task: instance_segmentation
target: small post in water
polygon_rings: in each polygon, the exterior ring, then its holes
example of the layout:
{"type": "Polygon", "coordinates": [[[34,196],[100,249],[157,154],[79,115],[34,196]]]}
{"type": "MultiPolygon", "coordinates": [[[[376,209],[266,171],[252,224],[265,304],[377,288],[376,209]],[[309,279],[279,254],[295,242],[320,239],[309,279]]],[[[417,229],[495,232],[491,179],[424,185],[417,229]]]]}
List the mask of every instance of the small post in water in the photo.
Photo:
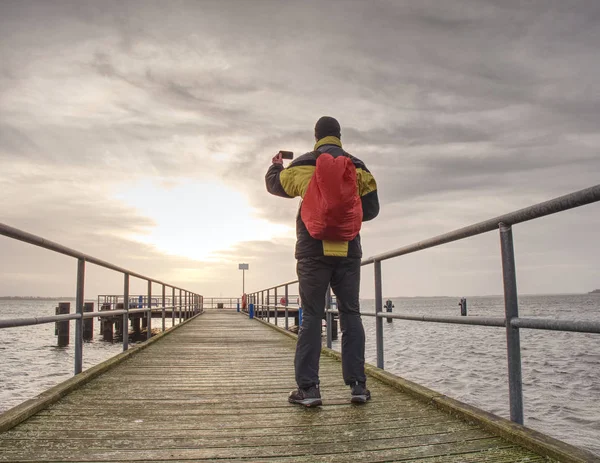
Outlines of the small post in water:
{"type": "MultiPolygon", "coordinates": [[[[89,341],[93,340],[93,318],[88,318],[83,320],[83,341],[89,341]]],[[[84,313],[89,312],[94,312],[94,302],[85,302],[84,305],[84,313]]]]}
{"type": "MultiPolygon", "coordinates": [[[[113,324],[114,322],[113,317],[102,317],[103,339],[104,341],[112,343],[114,339],[113,328],[113,324]]],[[[110,304],[105,304],[102,308],[103,311],[111,310],[110,304]]]]}
{"type": "MultiPolygon", "coordinates": [[[[394,305],[390,299],[388,299],[387,301],[386,299],[385,308],[387,313],[391,313],[393,308],[395,307],[394,305]]],[[[386,319],[387,323],[391,323],[393,322],[393,318],[387,317],[386,319]]]]}
{"type": "Polygon", "coordinates": [[[467,316],[467,299],[463,297],[462,297],[459,303],[461,314],[461,316],[467,316]]]}
{"type": "MultiPolygon", "coordinates": [[[[70,325],[69,321],[63,321],[55,323],[55,333],[58,337],[57,343],[58,347],[65,347],[69,345],[69,335],[70,325]]],[[[55,310],[56,315],[66,314],[70,313],[70,302],[60,302],[55,310]]]]}

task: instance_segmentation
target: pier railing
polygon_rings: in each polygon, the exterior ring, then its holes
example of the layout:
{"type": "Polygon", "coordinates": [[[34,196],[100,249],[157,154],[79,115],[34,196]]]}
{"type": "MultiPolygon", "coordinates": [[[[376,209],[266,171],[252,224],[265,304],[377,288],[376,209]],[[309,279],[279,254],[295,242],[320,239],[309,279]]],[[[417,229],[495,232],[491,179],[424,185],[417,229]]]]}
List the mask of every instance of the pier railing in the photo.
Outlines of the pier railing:
{"type": "Polygon", "coordinates": [[[204,297],[204,308],[209,309],[236,309],[241,302],[241,297],[204,297]]]}
{"type": "MultiPolygon", "coordinates": [[[[600,201],[600,184],[588,188],[446,233],[362,260],[361,266],[374,264],[375,313],[360,313],[364,316],[376,317],[376,337],[377,367],[384,369],[384,353],[383,318],[389,318],[425,322],[445,323],[497,327],[502,327],[506,329],[510,419],[522,425],[524,420],[523,404],[520,337],[519,332],[520,328],[566,331],[586,333],[600,333],[600,322],[580,320],[577,321],[519,317],[512,226],[521,223],[600,201]],[[382,261],[489,232],[499,230],[504,291],[505,311],[504,317],[406,315],[383,312],[382,279],[382,261]]],[[[248,294],[253,314],[265,319],[262,314],[275,312],[274,324],[278,324],[277,315],[279,309],[284,310],[285,326],[288,330],[288,311],[289,299],[288,294],[290,286],[298,284],[298,280],[293,280],[248,294]],[[285,304],[278,304],[278,295],[284,295],[285,304]],[[274,294],[274,305],[270,304],[274,294]]],[[[327,326],[327,347],[332,348],[332,317],[339,312],[331,308],[332,300],[330,290],[325,307],[327,326]]]]}
{"type": "Polygon", "coordinates": [[[82,372],[83,346],[83,323],[84,319],[122,316],[123,344],[123,351],[128,349],[129,339],[128,334],[129,316],[136,314],[146,314],[147,338],[151,338],[152,318],[152,312],[161,310],[162,314],[162,330],[165,331],[165,310],[170,309],[173,316],[173,324],[175,324],[174,314],[177,310],[182,318],[188,318],[203,311],[203,296],[193,292],[132,271],[18,229],[0,223],[0,235],[43,248],[77,259],[76,292],[76,313],[39,317],[4,319],[0,320],[0,329],[50,323],[75,321],[74,375],[82,372]],[[122,296],[102,296],[106,298],[114,298],[108,304],[108,310],[101,310],[94,312],[84,312],[84,295],[86,262],[123,274],[124,278],[122,296]],[[147,294],[143,296],[142,307],[131,308],[130,281],[131,276],[147,282],[147,294]],[[153,297],[152,288],[153,284],[161,285],[162,289],[161,295],[153,297]],[[167,305],[167,288],[170,289],[169,294],[170,305],[167,305]],[[158,306],[152,303],[158,299],[158,306]]]}

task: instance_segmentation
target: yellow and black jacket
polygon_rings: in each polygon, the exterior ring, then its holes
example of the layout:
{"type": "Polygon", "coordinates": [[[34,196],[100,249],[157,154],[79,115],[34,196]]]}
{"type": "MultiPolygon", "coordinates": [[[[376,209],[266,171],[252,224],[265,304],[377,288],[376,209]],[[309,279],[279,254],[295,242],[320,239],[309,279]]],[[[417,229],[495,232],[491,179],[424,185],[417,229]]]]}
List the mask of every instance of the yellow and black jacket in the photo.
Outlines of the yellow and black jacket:
{"type": "MultiPolygon", "coordinates": [[[[265,177],[266,187],[269,193],[286,198],[303,197],[316,168],[316,161],[319,153],[328,153],[335,157],[346,155],[350,158],[356,168],[358,192],[361,198],[363,213],[363,221],[367,221],[376,217],[379,212],[379,204],[375,179],[362,161],[343,150],[339,139],[335,137],[327,137],[318,141],[315,147],[315,151],[306,153],[296,159],[285,169],[280,165],[275,164],[271,165],[265,177]]],[[[356,258],[362,258],[362,250],[359,235],[351,242],[323,241],[312,238],[308,232],[301,218],[300,208],[296,220],[296,227],[297,239],[295,253],[296,258],[324,256],[334,256],[356,258]]]]}

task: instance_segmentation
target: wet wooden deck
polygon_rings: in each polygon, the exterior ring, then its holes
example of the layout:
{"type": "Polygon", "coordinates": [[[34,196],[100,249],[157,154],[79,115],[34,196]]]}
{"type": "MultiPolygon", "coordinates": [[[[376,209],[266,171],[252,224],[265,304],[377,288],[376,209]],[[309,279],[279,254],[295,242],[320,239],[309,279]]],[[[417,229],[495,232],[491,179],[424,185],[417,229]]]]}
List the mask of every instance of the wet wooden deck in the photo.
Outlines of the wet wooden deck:
{"type": "Polygon", "coordinates": [[[208,311],[203,315],[181,327],[16,427],[0,435],[0,461],[90,461],[99,462],[132,461],[182,461],[381,462],[386,461],[453,462],[491,462],[546,461],[542,457],[518,447],[475,426],[458,420],[439,410],[374,379],[368,379],[374,400],[360,407],[349,403],[349,391],[341,379],[341,363],[325,355],[321,361],[321,383],[324,405],[313,410],[287,403],[287,395],[294,385],[293,362],[294,340],[260,323],[233,312],[208,311]]]}

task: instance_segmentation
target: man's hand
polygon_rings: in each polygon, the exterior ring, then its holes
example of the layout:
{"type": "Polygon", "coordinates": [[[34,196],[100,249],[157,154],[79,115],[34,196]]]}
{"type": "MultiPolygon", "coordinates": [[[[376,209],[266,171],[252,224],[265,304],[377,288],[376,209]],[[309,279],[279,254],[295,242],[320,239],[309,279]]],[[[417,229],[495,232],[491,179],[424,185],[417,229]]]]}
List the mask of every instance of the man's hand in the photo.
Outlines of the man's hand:
{"type": "Polygon", "coordinates": [[[276,156],[272,158],[272,164],[277,165],[283,165],[283,161],[282,154],[279,152],[276,156]]]}

